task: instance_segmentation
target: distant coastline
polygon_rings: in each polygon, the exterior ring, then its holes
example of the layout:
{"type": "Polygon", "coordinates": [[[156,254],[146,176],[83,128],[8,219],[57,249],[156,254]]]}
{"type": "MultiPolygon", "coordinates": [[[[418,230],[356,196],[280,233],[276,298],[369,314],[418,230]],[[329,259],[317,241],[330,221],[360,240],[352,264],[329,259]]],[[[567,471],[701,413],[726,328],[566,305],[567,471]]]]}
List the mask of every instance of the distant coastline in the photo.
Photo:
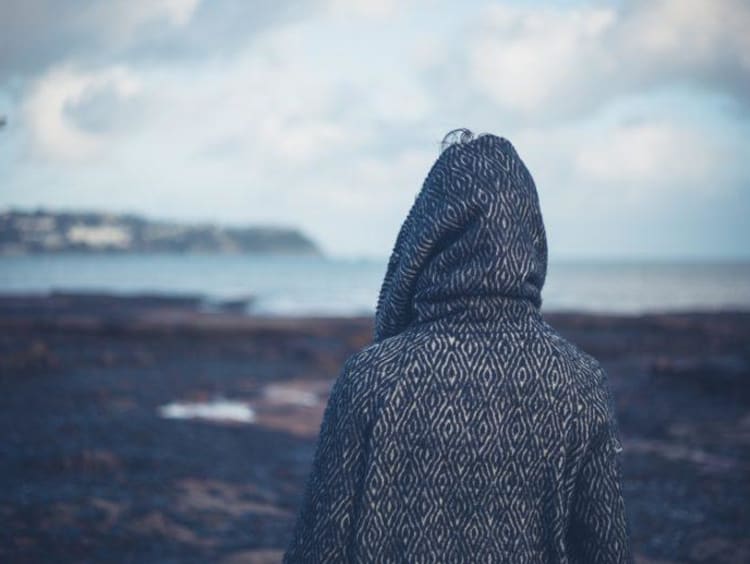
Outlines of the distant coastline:
{"type": "Polygon", "coordinates": [[[210,224],[183,223],[154,220],[132,214],[118,214],[99,212],[59,212],[41,209],[32,211],[13,210],[0,212],[0,255],[53,254],[74,252],[93,253],[199,253],[228,254],[232,253],[285,254],[320,256],[323,252],[311,238],[296,228],[270,225],[239,227],[226,227],[210,224]]]}

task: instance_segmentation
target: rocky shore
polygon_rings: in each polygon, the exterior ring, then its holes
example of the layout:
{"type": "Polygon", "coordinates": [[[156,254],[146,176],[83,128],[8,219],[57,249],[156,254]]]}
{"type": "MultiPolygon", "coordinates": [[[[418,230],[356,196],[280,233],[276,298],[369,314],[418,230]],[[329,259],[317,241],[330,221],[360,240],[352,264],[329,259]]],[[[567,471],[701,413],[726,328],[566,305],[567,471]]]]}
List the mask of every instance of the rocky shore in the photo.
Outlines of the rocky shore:
{"type": "MultiPolygon", "coordinates": [[[[224,307],[205,311],[194,298],[124,297],[58,295],[0,297],[0,432],[0,474],[4,486],[0,495],[0,560],[6,562],[278,562],[289,536],[311,460],[329,387],[347,356],[371,341],[371,318],[262,318],[246,316],[224,307]]],[[[609,373],[623,437],[625,488],[638,562],[750,562],[750,323],[750,311],[631,316],[546,314],[547,321],[603,362],[609,373]]]]}

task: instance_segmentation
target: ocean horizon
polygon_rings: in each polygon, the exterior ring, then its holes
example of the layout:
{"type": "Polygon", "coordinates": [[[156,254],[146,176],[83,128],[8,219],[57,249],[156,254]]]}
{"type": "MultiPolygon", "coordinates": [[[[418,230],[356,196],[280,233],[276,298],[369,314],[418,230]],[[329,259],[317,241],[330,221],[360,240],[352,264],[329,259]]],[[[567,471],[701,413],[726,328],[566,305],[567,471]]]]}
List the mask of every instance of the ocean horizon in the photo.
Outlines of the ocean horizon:
{"type": "MultiPolygon", "coordinates": [[[[1,256],[0,261],[0,294],[35,294],[53,292],[93,292],[119,295],[151,294],[200,296],[209,301],[251,299],[247,313],[280,316],[352,316],[373,314],[388,258],[346,258],[315,256],[238,254],[103,254],[68,253],[64,254],[1,256]]],[[[567,259],[551,261],[543,291],[543,311],[569,311],[636,314],[642,313],[729,309],[750,309],[750,260],[640,259],[567,259]]]]}

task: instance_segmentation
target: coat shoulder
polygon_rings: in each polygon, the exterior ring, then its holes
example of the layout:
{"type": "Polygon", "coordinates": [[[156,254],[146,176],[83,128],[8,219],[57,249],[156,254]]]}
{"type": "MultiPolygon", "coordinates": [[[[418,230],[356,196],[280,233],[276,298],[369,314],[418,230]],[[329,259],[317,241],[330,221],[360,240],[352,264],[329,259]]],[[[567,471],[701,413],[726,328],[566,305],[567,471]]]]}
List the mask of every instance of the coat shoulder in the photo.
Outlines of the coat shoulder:
{"type": "Polygon", "coordinates": [[[551,326],[545,323],[542,332],[544,337],[560,356],[569,374],[569,384],[576,402],[576,408],[580,416],[588,419],[593,428],[597,428],[610,424],[614,416],[614,413],[608,375],[601,363],[597,358],[563,336],[551,326]]]}
{"type": "Polygon", "coordinates": [[[402,337],[398,335],[366,346],[352,354],[345,360],[342,369],[331,390],[331,400],[344,404],[357,415],[358,419],[364,424],[368,421],[382,403],[393,385],[399,378],[405,342],[402,337]]]}

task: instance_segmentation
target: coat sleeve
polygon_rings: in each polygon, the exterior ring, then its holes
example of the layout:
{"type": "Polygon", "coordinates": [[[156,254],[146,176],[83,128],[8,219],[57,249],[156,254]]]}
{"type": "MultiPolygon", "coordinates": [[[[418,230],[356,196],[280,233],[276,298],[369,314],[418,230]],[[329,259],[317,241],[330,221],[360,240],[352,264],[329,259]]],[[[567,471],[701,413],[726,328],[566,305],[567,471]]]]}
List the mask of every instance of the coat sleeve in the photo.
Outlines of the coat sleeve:
{"type": "Polygon", "coordinates": [[[622,489],[621,455],[623,450],[616,421],[611,418],[595,436],[589,446],[577,478],[568,537],[571,561],[577,563],[620,564],[633,562],[630,543],[630,527],[626,511],[622,489]]]}
{"type": "Polygon", "coordinates": [[[309,563],[337,563],[350,561],[348,554],[353,539],[357,508],[360,497],[367,455],[365,435],[355,399],[351,361],[347,361],[332,388],[322,421],[311,470],[307,480],[300,509],[294,527],[292,539],[283,557],[284,564],[309,563]]]}

